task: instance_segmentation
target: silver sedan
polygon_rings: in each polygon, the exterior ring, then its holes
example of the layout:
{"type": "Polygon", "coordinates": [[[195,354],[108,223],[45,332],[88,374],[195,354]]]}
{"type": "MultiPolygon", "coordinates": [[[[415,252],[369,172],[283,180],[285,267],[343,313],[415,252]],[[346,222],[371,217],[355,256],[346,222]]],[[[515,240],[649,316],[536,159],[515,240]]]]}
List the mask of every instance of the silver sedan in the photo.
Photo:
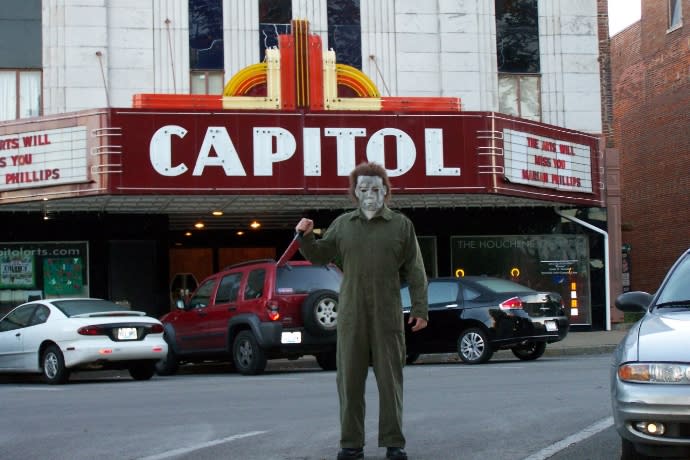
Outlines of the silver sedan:
{"type": "Polygon", "coordinates": [[[611,397],[615,426],[622,440],[622,460],[653,457],[690,459],[690,249],[677,260],[670,270],[655,295],[639,291],[623,293],[616,300],[616,308],[626,312],[643,312],[644,316],[632,327],[615,351],[611,372],[611,397]]]}

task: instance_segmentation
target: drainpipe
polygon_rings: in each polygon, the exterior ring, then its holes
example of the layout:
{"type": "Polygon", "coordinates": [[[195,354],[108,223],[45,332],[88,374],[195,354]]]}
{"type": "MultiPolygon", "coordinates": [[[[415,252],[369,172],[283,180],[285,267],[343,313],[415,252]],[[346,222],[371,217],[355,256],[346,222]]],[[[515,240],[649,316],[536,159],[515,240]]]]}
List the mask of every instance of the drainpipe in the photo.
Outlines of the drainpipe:
{"type": "Polygon", "coordinates": [[[605,279],[605,313],[606,331],[611,331],[610,293],[610,276],[609,253],[609,246],[608,233],[589,223],[575,217],[563,214],[559,209],[554,208],[555,213],[566,219],[579,224],[604,236],[604,249],[605,279]]]}

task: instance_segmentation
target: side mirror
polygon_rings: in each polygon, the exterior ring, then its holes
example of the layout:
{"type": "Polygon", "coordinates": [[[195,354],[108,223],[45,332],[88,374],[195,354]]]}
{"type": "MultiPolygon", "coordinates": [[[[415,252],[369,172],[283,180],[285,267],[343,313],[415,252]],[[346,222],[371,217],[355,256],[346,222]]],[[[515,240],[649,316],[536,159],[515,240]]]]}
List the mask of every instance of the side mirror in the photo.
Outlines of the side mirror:
{"type": "Polygon", "coordinates": [[[643,313],[647,311],[654,296],[646,292],[638,291],[630,291],[632,292],[627,292],[620,295],[615,299],[615,307],[624,312],[637,313],[643,313]]]}

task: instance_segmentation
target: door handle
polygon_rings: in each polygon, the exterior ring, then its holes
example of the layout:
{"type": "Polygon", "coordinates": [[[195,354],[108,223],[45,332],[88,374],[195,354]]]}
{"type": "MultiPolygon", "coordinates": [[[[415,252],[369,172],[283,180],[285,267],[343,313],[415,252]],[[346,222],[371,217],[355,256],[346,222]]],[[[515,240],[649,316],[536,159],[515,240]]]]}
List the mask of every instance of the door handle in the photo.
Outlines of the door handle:
{"type": "Polygon", "coordinates": [[[237,306],[233,305],[227,308],[228,311],[233,311],[237,310],[237,306]]]}
{"type": "Polygon", "coordinates": [[[447,304],[445,308],[457,308],[458,306],[458,304],[449,304],[448,306],[447,304]]]}

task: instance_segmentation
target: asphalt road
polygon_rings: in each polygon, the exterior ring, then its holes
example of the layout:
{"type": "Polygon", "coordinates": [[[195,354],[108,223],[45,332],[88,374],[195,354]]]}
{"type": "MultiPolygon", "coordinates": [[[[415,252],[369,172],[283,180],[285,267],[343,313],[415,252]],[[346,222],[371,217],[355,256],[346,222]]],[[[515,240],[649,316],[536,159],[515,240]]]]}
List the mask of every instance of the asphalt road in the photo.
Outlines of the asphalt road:
{"type": "MultiPolygon", "coordinates": [[[[0,376],[0,459],[139,459],[152,460],[175,459],[303,460],[336,458],[339,433],[334,373],[307,366],[297,369],[289,362],[271,362],[265,375],[251,377],[228,373],[220,366],[202,366],[171,377],[157,377],[147,382],[137,382],[117,373],[75,375],[69,385],[48,386],[31,377],[0,376]]],[[[559,357],[545,357],[533,362],[522,362],[507,355],[494,357],[488,364],[473,366],[456,363],[428,363],[405,367],[405,431],[410,459],[461,459],[530,460],[615,459],[620,455],[619,439],[611,427],[608,381],[609,354],[559,357]]],[[[367,386],[366,459],[384,459],[385,449],[377,447],[377,390],[372,372],[367,386]]]]}

